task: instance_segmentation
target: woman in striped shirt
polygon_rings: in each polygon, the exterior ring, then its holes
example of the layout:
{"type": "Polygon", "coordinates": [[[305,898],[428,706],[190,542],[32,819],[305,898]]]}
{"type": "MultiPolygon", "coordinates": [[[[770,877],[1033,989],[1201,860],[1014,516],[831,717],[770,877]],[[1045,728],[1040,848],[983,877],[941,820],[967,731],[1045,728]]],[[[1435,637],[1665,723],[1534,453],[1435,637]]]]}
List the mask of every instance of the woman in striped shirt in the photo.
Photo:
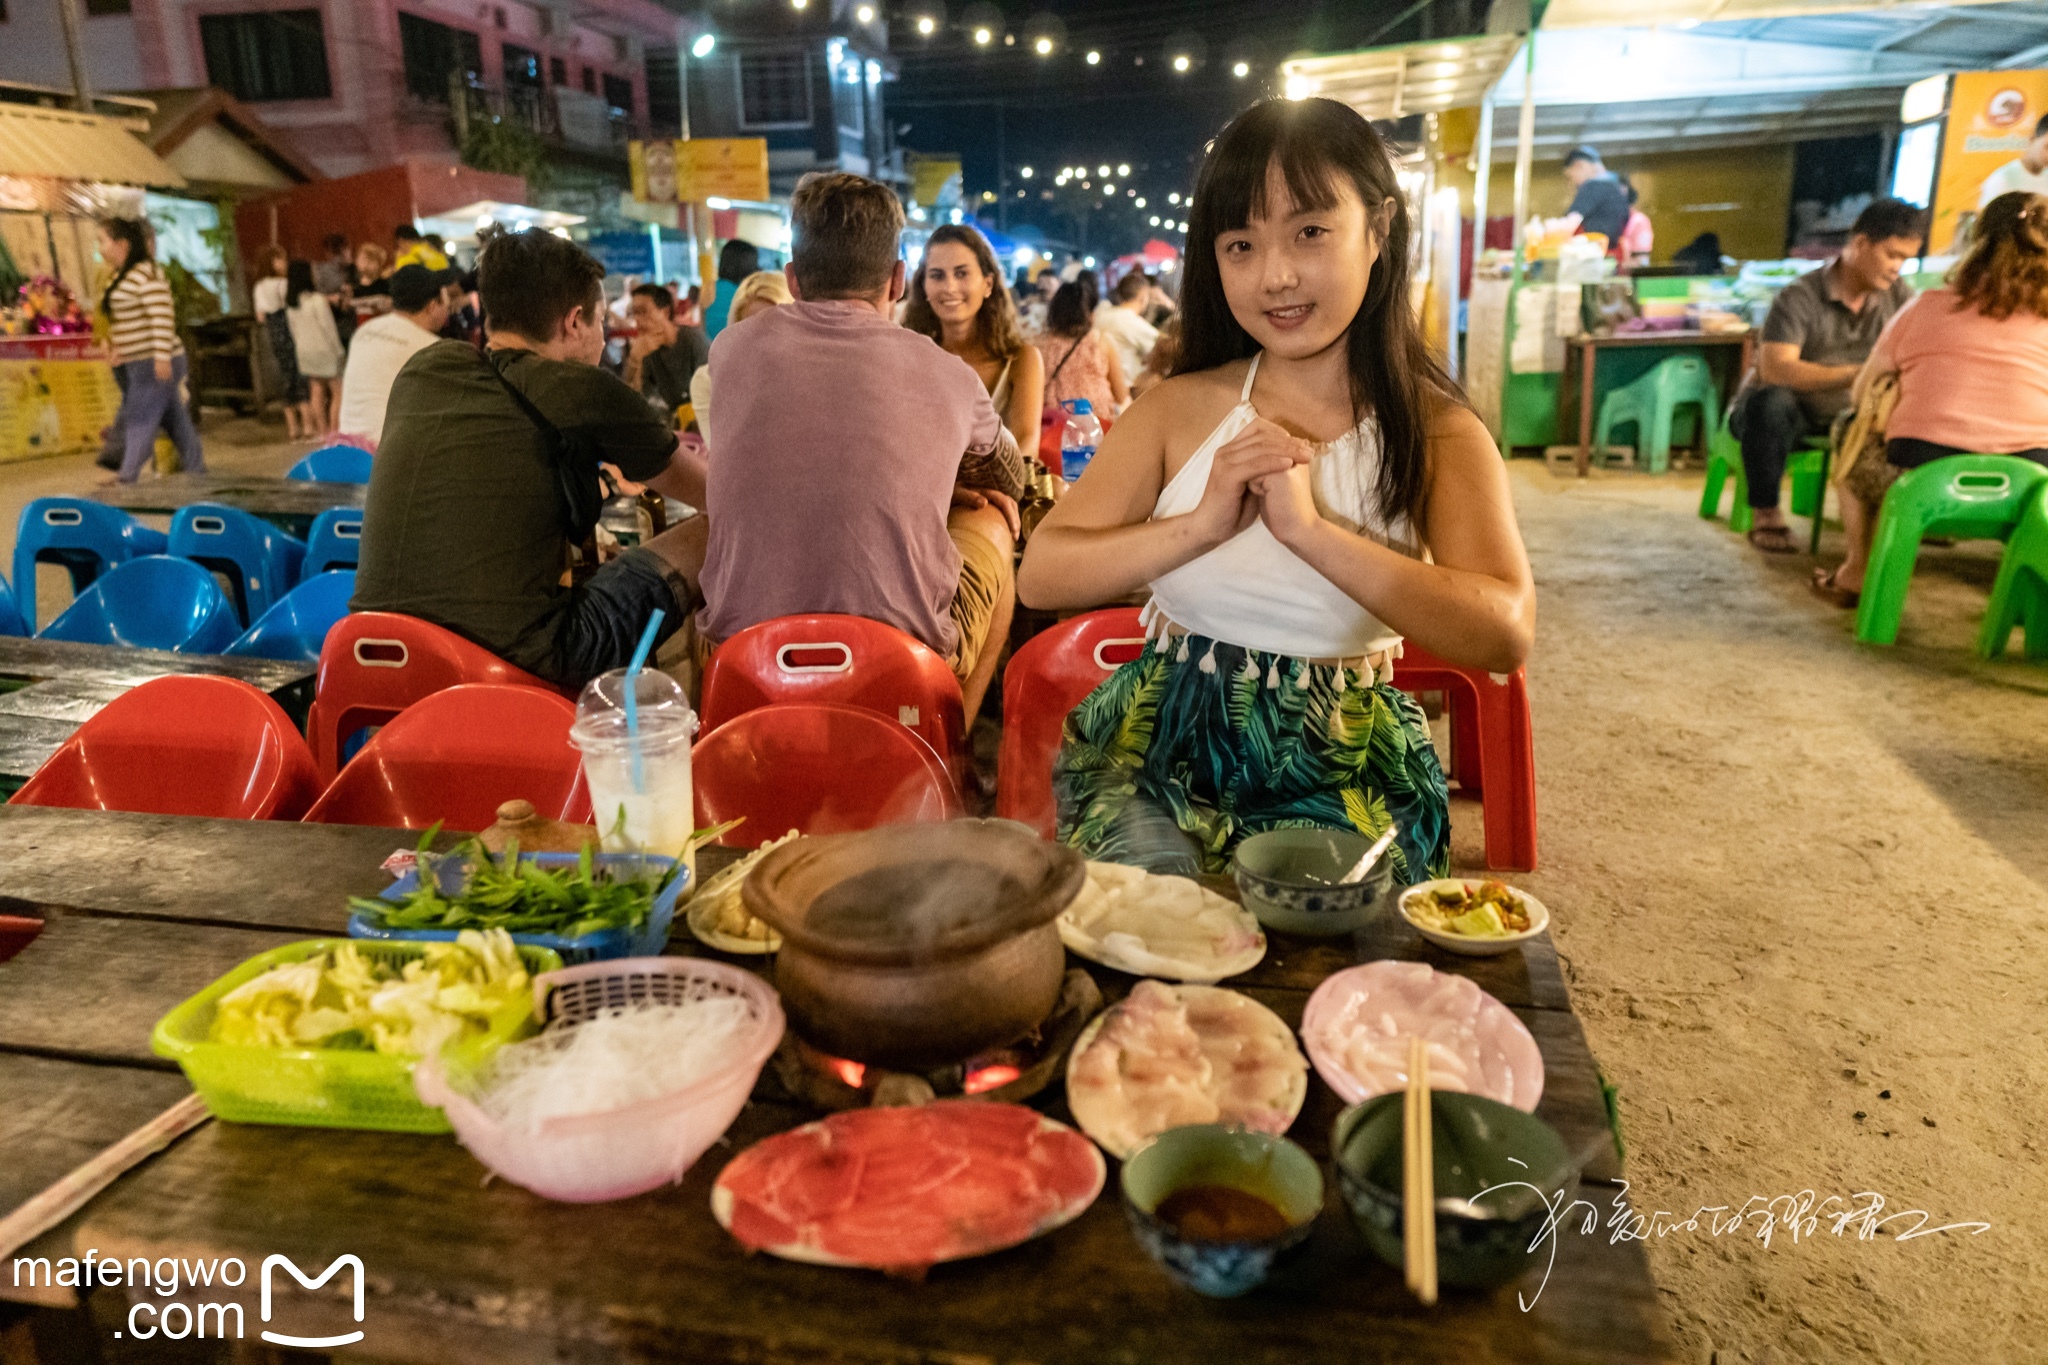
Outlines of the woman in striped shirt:
{"type": "Polygon", "coordinates": [[[127,382],[116,424],[125,436],[125,455],[116,479],[132,484],[151,455],[158,426],[167,426],[187,471],[204,472],[200,440],[180,391],[187,374],[187,360],[177,334],[172,296],[167,279],[151,256],[146,228],[142,220],[117,218],[102,223],[98,239],[102,260],[115,272],[100,304],[110,323],[115,360],[127,382]]]}

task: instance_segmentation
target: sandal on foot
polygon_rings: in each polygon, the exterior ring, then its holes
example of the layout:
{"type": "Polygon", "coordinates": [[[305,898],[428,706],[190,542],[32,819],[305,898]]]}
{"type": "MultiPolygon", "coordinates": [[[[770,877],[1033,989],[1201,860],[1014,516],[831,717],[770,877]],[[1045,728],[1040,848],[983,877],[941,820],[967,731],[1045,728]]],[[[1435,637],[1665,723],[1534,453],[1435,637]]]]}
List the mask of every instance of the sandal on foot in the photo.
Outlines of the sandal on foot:
{"type": "Polygon", "coordinates": [[[1816,568],[1808,585],[1815,594],[1838,608],[1846,610],[1854,609],[1860,604],[1860,591],[1847,589],[1836,585],[1835,572],[1816,568]]]}
{"type": "Polygon", "coordinates": [[[1796,549],[1789,528],[1784,526],[1755,527],[1747,533],[1747,539],[1752,546],[1765,553],[1778,554],[1796,553],[1796,549]]]}

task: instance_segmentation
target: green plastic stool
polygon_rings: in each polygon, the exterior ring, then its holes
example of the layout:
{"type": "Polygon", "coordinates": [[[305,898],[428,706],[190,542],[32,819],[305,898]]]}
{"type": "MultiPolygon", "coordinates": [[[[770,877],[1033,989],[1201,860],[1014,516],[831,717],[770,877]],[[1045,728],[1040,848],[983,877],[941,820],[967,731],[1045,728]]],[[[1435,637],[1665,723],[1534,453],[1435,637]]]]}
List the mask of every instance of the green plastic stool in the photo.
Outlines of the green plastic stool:
{"type": "Polygon", "coordinates": [[[2048,482],[2043,482],[2025,507],[2018,526],[2008,541],[1976,646],[1980,657],[1995,659],[2006,653],[2014,625],[2023,625],[2023,653],[2028,660],[2048,659],[2048,482]]]}
{"type": "MultiPolygon", "coordinates": [[[[1699,517],[1710,520],[1718,517],[1722,495],[1732,477],[1733,493],[1729,522],[1731,532],[1746,533],[1754,522],[1748,499],[1746,470],[1741,457],[1740,444],[1724,422],[1719,425],[1711,441],[1699,517]]],[[[1791,479],[1791,509],[1794,515],[1813,518],[1812,550],[1817,550],[1829,452],[1826,437],[1808,437],[1805,447],[1790,454],[1786,467],[1791,479]]]]}
{"type": "Polygon", "coordinates": [[[1966,539],[2009,539],[2041,483],[2048,480],[2048,467],[2010,455],[1967,454],[1940,458],[1903,474],[1886,493],[1879,516],[1857,617],[1856,638],[1862,643],[1894,645],[1921,540],[1930,535],[1966,539]]]}
{"type": "Polygon", "coordinates": [[[1720,396],[1705,359],[1696,355],[1673,355],[1639,378],[1605,395],[1599,411],[1595,441],[1597,451],[1607,448],[1611,428],[1633,422],[1638,426],[1637,445],[1653,474],[1668,470],[1673,418],[1679,406],[1697,405],[1709,448],[1719,428],[1720,396]]]}

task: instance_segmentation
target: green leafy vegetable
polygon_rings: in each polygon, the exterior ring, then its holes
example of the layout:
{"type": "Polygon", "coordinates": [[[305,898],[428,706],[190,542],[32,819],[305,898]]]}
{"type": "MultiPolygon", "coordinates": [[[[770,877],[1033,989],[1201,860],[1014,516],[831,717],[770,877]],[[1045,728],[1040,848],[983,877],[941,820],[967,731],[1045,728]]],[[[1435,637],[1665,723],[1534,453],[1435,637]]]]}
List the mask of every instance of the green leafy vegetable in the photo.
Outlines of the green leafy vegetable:
{"type": "Polygon", "coordinates": [[[428,853],[436,830],[429,830],[420,843],[418,888],[397,901],[353,897],[349,904],[382,930],[500,929],[511,933],[579,936],[614,929],[636,930],[646,922],[655,901],[680,873],[680,860],[655,877],[651,868],[635,877],[597,866],[592,846],[586,845],[574,866],[545,866],[520,860],[517,842],[509,843],[502,857],[495,858],[474,838],[465,841],[443,860],[428,853]],[[438,883],[444,867],[453,883],[465,867],[468,875],[459,892],[444,892],[438,883]]]}

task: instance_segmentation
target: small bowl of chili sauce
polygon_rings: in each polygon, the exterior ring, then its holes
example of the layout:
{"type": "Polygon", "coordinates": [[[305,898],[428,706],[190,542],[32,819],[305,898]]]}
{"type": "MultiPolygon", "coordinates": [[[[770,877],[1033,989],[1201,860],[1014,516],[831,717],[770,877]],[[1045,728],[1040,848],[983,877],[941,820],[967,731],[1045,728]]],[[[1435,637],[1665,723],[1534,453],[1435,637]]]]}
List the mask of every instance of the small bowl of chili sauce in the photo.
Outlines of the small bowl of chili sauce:
{"type": "Polygon", "coordinates": [[[1137,1239],[1174,1279],[1201,1294],[1221,1298],[1242,1296],[1265,1282],[1276,1263],[1306,1240],[1323,1202],[1323,1178],[1317,1163],[1300,1147],[1284,1137],[1223,1125],[1188,1125],[1163,1132],[1124,1161],[1120,1182],[1126,1213],[1137,1239]]]}

